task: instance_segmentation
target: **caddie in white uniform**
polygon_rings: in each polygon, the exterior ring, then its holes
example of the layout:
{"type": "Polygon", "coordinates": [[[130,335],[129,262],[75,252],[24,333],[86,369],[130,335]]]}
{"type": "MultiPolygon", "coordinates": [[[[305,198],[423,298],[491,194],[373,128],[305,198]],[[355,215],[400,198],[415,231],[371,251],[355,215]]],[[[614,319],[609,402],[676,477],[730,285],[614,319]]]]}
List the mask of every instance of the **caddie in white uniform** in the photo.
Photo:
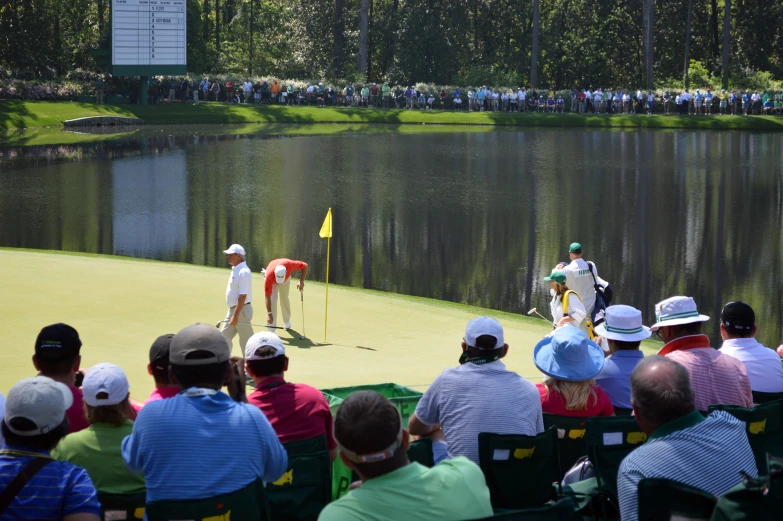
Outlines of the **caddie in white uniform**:
{"type": "Polygon", "coordinates": [[[245,250],[240,244],[232,244],[224,253],[228,262],[232,267],[226,290],[226,301],[229,308],[221,331],[233,349],[233,339],[238,333],[241,351],[243,353],[248,340],[253,334],[253,329],[250,324],[253,318],[252,299],[252,288],[251,271],[245,261],[245,250]]]}
{"type": "Polygon", "coordinates": [[[575,242],[569,246],[569,255],[571,259],[571,263],[567,265],[561,263],[556,266],[555,270],[562,270],[566,277],[567,284],[568,288],[574,290],[579,295],[587,313],[587,317],[591,317],[595,306],[596,297],[595,292],[593,275],[595,275],[595,281],[605,288],[609,283],[599,277],[594,263],[590,261],[586,261],[582,259],[583,253],[582,244],[575,242]],[[590,268],[588,262],[592,267],[593,274],[590,273],[590,268]]]}

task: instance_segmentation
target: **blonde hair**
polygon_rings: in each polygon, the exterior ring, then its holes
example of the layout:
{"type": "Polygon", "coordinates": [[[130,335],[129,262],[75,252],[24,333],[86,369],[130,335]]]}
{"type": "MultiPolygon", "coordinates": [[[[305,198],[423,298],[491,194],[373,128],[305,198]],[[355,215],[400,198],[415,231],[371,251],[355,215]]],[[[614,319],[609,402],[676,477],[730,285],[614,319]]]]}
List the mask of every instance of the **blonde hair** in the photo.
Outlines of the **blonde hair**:
{"type": "Polygon", "coordinates": [[[557,282],[555,282],[556,287],[557,287],[556,291],[556,295],[561,297],[569,290],[568,285],[557,282]]]}
{"type": "Polygon", "coordinates": [[[548,394],[550,390],[555,391],[562,395],[565,401],[565,406],[566,410],[582,411],[588,409],[588,402],[592,397],[592,405],[597,404],[598,397],[595,391],[595,380],[593,379],[577,382],[561,380],[546,376],[543,382],[548,394]]]}

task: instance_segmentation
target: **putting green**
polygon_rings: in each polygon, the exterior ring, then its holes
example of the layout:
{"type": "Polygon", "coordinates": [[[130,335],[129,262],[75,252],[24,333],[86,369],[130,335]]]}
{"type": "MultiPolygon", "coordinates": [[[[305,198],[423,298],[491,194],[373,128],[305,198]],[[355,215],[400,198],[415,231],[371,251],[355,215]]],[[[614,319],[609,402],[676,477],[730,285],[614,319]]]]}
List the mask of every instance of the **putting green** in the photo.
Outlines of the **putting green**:
{"type": "MultiPolygon", "coordinates": [[[[108,256],[80,255],[0,248],[0,314],[7,324],[2,334],[3,370],[0,374],[0,389],[4,394],[17,380],[35,374],[31,360],[34,341],[41,327],[54,322],[67,322],[79,331],[82,341],[83,368],[106,361],[121,365],[130,379],[133,398],[144,400],[154,386],[146,368],[149,346],[158,335],[171,333],[197,321],[214,324],[225,316],[224,288],[230,270],[108,256]]],[[[536,382],[542,377],[532,362],[532,348],[550,329],[541,320],[435,300],[329,285],[329,321],[326,343],[324,339],[325,284],[307,281],[304,301],[307,339],[300,340],[304,322],[295,289],[292,293],[293,331],[280,331],[290,359],[289,379],[322,388],[392,382],[424,390],[445,367],[456,366],[465,325],[472,318],[485,314],[498,318],[503,325],[510,350],[505,362],[509,368],[536,382]]],[[[265,320],[260,273],[254,274],[255,324],[265,320]]],[[[236,338],[233,354],[240,354],[236,338]]]]}

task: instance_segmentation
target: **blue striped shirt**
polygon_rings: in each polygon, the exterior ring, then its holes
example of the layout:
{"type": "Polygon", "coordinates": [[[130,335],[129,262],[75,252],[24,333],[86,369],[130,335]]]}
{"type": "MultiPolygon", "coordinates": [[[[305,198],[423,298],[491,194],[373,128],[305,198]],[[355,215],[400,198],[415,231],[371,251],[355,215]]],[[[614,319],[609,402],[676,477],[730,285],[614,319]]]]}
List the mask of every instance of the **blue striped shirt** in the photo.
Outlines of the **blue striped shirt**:
{"type": "MultiPolygon", "coordinates": [[[[101,512],[94,487],[86,471],[67,462],[52,461],[36,473],[20,492],[0,517],[0,521],[23,520],[45,521],[50,520],[62,520],[65,516],[82,513],[91,513],[100,516],[101,512]]],[[[45,452],[33,452],[20,447],[4,446],[0,454],[0,490],[4,490],[10,483],[33,458],[33,454],[49,455],[45,452]]]]}
{"type": "Polygon", "coordinates": [[[715,411],[705,420],[697,410],[683,417],[666,424],[655,431],[644,445],[636,449],[623,460],[618,475],[618,491],[622,521],[636,521],[638,517],[638,502],[637,491],[638,483],[644,478],[664,478],[677,481],[703,490],[718,497],[741,482],[740,470],[752,476],[758,475],[755,460],[746,435],[745,424],[725,411],[715,411]]]}
{"type": "Polygon", "coordinates": [[[535,385],[513,372],[507,370],[501,360],[480,365],[470,363],[444,370],[431,385],[418,403],[415,414],[420,421],[427,425],[441,424],[447,444],[449,457],[464,456],[479,464],[478,434],[482,432],[506,434],[536,435],[544,430],[540,395],[535,385]]]}
{"type": "Polygon", "coordinates": [[[144,473],[147,489],[147,501],[199,499],[230,493],[245,487],[260,477],[268,482],[278,480],[287,469],[287,454],[264,414],[255,406],[235,402],[222,391],[211,395],[186,396],[182,393],[172,398],[149,403],[139,413],[130,436],[126,437],[122,444],[122,456],[131,472],[144,473]]]}

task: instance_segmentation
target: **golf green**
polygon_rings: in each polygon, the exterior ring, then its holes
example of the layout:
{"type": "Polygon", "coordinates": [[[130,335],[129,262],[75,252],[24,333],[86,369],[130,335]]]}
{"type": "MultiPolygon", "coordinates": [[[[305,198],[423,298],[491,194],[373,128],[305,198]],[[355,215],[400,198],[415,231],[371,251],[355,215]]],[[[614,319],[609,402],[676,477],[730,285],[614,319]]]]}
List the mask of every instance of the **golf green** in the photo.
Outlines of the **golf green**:
{"type": "MultiPolygon", "coordinates": [[[[79,331],[82,341],[82,368],[106,361],[121,365],[130,379],[133,398],[144,400],[154,386],[146,370],[149,346],[158,335],[175,332],[195,322],[214,324],[225,316],[224,289],[230,270],[108,256],[80,255],[24,250],[0,249],[0,286],[4,297],[0,302],[0,313],[6,325],[2,334],[3,370],[0,374],[0,392],[6,393],[17,380],[35,374],[31,359],[38,330],[45,325],[65,321],[79,331]]],[[[532,361],[533,346],[551,329],[543,321],[490,310],[433,300],[331,285],[329,289],[328,332],[324,342],[325,284],[308,281],[304,293],[304,318],[297,293],[292,291],[293,331],[280,331],[290,359],[287,379],[323,388],[390,382],[424,390],[444,368],[457,365],[465,324],[472,318],[485,314],[500,319],[511,351],[505,360],[508,367],[535,382],[542,378],[532,361]],[[299,339],[306,325],[307,339],[299,339]]],[[[254,275],[255,324],[264,320],[261,274],[254,275]]],[[[240,355],[236,338],[233,355],[240,355]]]]}

